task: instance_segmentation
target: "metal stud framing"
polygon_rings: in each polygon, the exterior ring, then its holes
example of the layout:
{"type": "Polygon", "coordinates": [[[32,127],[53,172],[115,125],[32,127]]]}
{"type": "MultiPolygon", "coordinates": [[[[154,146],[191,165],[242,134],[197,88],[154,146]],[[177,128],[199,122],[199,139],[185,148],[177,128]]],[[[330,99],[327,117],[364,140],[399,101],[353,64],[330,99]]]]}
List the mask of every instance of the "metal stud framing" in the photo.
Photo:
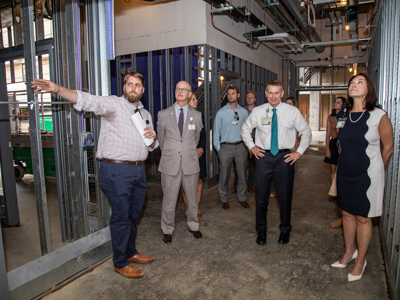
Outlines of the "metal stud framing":
{"type": "Polygon", "coordinates": [[[387,112],[393,126],[394,142],[394,150],[389,164],[386,169],[386,179],[384,205],[380,225],[384,256],[387,268],[389,286],[392,299],[400,299],[400,258],[399,254],[400,240],[400,191],[399,187],[400,181],[399,162],[400,146],[400,107],[399,103],[400,95],[400,79],[398,73],[400,66],[400,21],[398,17],[400,13],[400,1],[392,0],[390,1],[380,2],[376,15],[374,25],[378,26],[373,33],[373,38],[370,57],[368,67],[368,73],[374,81],[378,92],[378,98],[383,107],[387,112]]]}
{"type": "MultiPolygon", "coordinates": [[[[261,67],[205,44],[200,46],[203,50],[202,60],[204,61],[202,68],[196,67],[204,72],[204,77],[202,78],[204,93],[204,102],[201,106],[205,121],[205,128],[208,133],[207,146],[205,153],[206,157],[208,178],[204,182],[204,188],[209,188],[217,183],[219,171],[219,162],[217,153],[210,148],[210,143],[212,124],[218,111],[221,107],[222,96],[220,75],[224,75],[228,81],[233,79],[233,85],[239,86],[240,92],[240,105],[245,105],[245,95],[247,90],[256,90],[259,105],[265,102],[265,96],[264,91],[267,82],[277,78],[277,75],[261,67]]],[[[191,64],[193,55],[191,46],[170,49],[162,49],[157,52],[148,52],[132,55],[132,59],[131,66],[135,65],[136,70],[136,64],[141,68],[146,65],[147,98],[149,102],[149,110],[154,120],[159,110],[164,109],[165,103],[167,108],[174,103],[174,86],[177,81],[183,79],[192,83],[192,68],[191,64]],[[154,55],[159,55],[159,65],[155,64],[154,55]],[[155,96],[155,91],[159,86],[159,101],[155,96]],[[175,68],[173,61],[177,64],[175,68]],[[145,63],[143,58],[146,58],[145,63]]],[[[151,173],[147,174],[147,180],[150,182],[160,182],[160,177],[157,173],[157,160],[154,158],[157,153],[151,152],[151,173]]],[[[125,60],[122,56],[116,58],[117,66],[117,74],[119,74],[125,60]]],[[[117,81],[119,85],[122,82],[117,81]]]]}
{"type": "MultiPolygon", "coordinates": [[[[51,252],[51,247],[50,232],[47,205],[47,201],[44,172],[41,133],[39,115],[39,107],[37,94],[35,94],[29,84],[27,84],[27,94],[28,102],[32,103],[28,105],[30,133],[31,139],[30,139],[32,159],[32,163],[36,201],[37,206],[38,220],[41,249],[42,255],[51,252]]],[[[34,36],[33,27],[29,25],[33,23],[33,0],[27,0],[22,3],[22,16],[24,21],[23,25],[24,47],[24,53],[26,73],[26,82],[32,82],[36,76],[36,50],[34,42],[30,37],[34,36]]]]}
{"type": "MultiPolygon", "coordinates": [[[[14,22],[23,19],[20,26],[14,26],[14,31],[9,30],[9,37],[13,33],[16,38],[23,33],[23,45],[17,46],[9,45],[10,49],[2,49],[0,55],[0,79],[5,82],[5,75],[4,61],[10,60],[12,69],[12,60],[24,56],[25,62],[30,129],[35,191],[38,214],[38,221],[42,254],[46,254],[46,258],[40,258],[35,261],[20,267],[6,274],[5,269],[0,267],[0,291],[1,299],[8,299],[8,290],[12,298],[30,299],[49,291],[61,282],[66,282],[109,256],[112,253],[108,227],[89,236],[84,240],[78,241],[51,253],[51,247],[48,220],[41,140],[38,110],[38,99],[29,84],[35,78],[43,76],[40,55],[49,54],[50,79],[69,88],[81,89],[81,63],[80,56],[81,50],[77,44],[81,28],[79,20],[79,0],[53,1],[53,25],[54,39],[39,40],[35,44],[33,31],[34,3],[39,7],[43,4],[43,0],[29,0],[25,1],[14,1],[14,22]],[[39,73],[36,77],[36,56],[38,55],[39,73]],[[92,249],[87,249],[88,241],[92,244],[92,249]],[[26,273],[35,279],[27,280],[26,273]],[[75,257],[80,250],[79,262],[75,257]],[[53,256],[54,260],[46,259],[53,256]]],[[[80,142],[82,126],[81,115],[56,97],[52,96],[53,105],[54,147],[55,151],[57,179],[57,190],[59,198],[60,217],[63,241],[74,239],[77,240],[95,229],[88,224],[89,214],[86,208],[87,202],[87,186],[84,179],[87,173],[83,167],[84,163],[80,142]]],[[[94,71],[99,75],[89,84],[105,94],[109,86],[109,78],[108,61],[100,63],[102,69],[94,71]]],[[[106,226],[108,221],[107,206],[101,206],[108,201],[97,197],[99,219],[98,226],[106,226]]],[[[5,266],[3,246],[0,242],[0,266],[5,266]]],[[[92,0],[95,5],[103,5],[102,1],[92,0]]],[[[89,56],[88,65],[92,65],[93,56],[89,56]]],[[[1,98],[7,99],[4,88],[1,98]]],[[[15,82],[14,77],[11,69],[11,80],[15,82]]],[[[36,23],[41,18],[36,14],[36,23]]],[[[1,149],[4,158],[5,149],[1,149]]],[[[2,168],[8,164],[2,162],[2,168]]],[[[96,46],[106,47],[100,43],[96,46]]],[[[2,141],[5,135],[0,135],[2,141]]],[[[11,209],[12,204],[6,204],[11,209]]],[[[97,19],[96,24],[102,21],[97,19]]],[[[100,23],[100,31],[103,30],[100,23]]],[[[6,195],[11,198],[10,193],[6,195]]]]}

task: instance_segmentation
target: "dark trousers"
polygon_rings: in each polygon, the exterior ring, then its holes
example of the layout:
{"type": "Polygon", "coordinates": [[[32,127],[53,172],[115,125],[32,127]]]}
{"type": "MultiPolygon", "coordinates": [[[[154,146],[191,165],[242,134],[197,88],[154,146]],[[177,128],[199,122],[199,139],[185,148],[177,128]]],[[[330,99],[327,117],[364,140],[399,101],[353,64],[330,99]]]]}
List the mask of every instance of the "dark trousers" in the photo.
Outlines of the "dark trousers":
{"type": "MultiPolygon", "coordinates": [[[[248,173],[247,186],[250,187],[254,187],[255,179],[255,171],[256,159],[254,155],[251,156],[251,159],[249,154],[248,157],[248,163],[249,161],[248,169],[249,169],[248,173]]],[[[238,177],[236,171],[236,165],[234,160],[233,166],[235,175],[234,180],[234,187],[237,187],[238,181],[238,177]]]]}
{"type": "Polygon", "coordinates": [[[284,162],[284,156],[290,153],[289,151],[277,154],[275,157],[269,152],[265,151],[265,156],[259,159],[256,164],[256,185],[255,189],[256,195],[256,231],[259,232],[267,229],[267,221],[268,199],[270,194],[271,182],[273,181],[278,195],[278,199],[280,207],[280,216],[281,224],[279,225],[281,233],[289,233],[292,227],[290,224],[291,220],[291,209],[293,189],[294,171],[294,165],[284,162]]]}
{"type": "Polygon", "coordinates": [[[129,264],[128,259],[138,253],[135,242],[137,231],[136,221],[140,215],[144,201],[147,189],[145,166],[144,164],[139,166],[119,164],[115,163],[101,162],[99,177],[99,183],[106,194],[112,210],[110,221],[110,227],[113,251],[113,260],[115,268],[122,268],[129,264]]]}

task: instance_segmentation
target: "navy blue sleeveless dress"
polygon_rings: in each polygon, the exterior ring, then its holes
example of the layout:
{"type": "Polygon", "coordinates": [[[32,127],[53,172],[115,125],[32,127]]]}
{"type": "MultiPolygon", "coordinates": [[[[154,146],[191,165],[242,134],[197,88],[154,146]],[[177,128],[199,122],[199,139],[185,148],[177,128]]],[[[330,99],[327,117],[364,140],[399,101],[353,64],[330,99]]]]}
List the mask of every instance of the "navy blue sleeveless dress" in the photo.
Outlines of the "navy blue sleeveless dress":
{"type": "Polygon", "coordinates": [[[343,210],[351,214],[369,218],[374,217],[381,216],[384,190],[384,167],[380,147],[380,137],[378,129],[379,123],[385,112],[376,107],[373,111],[361,113],[351,113],[351,121],[349,113],[339,112],[337,116],[338,119],[346,115],[347,119],[344,128],[339,129],[338,138],[341,144],[342,149],[337,168],[337,205],[343,210]]]}

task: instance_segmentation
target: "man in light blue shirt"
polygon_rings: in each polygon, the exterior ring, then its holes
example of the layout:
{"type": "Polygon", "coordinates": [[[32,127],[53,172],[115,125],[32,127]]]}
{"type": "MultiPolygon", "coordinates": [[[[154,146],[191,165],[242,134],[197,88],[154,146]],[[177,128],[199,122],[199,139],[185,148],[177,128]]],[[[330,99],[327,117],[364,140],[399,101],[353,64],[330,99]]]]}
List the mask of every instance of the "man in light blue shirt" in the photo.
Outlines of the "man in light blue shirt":
{"type": "Polygon", "coordinates": [[[219,183],[218,187],[222,208],[226,209],[230,208],[228,193],[228,181],[232,163],[235,159],[236,166],[236,170],[238,177],[238,199],[243,208],[251,208],[247,202],[246,189],[246,180],[245,176],[247,156],[247,150],[241,138],[241,131],[243,124],[247,119],[248,113],[245,108],[238,106],[239,90],[235,85],[228,88],[227,98],[228,96],[228,103],[218,111],[214,122],[213,131],[213,143],[219,157],[220,162],[219,183]]]}

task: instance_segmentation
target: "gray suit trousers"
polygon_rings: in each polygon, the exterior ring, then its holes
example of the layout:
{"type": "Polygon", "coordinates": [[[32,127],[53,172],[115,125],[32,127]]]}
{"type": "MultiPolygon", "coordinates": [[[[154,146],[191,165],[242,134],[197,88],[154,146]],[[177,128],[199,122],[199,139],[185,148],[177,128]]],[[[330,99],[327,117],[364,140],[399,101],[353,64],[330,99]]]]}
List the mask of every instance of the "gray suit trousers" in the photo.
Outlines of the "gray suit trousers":
{"type": "Polygon", "coordinates": [[[233,160],[235,160],[236,166],[236,172],[238,176],[238,180],[237,193],[239,202],[247,201],[246,188],[246,178],[245,178],[247,159],[247,151],[245,147],[244,143],[241,143],[237,145],[232,145],[222,144],[218,154],[220,162],[219,183],[218,188],[220,199],[222,203],[228,202],[229,198],[228,193],[228,181],[232,166],[233,160]]]}
{"type": "Polygon", "coordinates": [[[168,175],[164,173],[161,173],[161,181],[163,193],[161,224],[161,228],[164,234],[172,234],[175,227],[175,219],[176,205],[181,185],[182,185],[186,195],[188,208],[187,224],[191,231],[199,231],[199,225],[197,213],[197,192],[199,173],[197,173],[190,175],[184,175],[181,164],[177,175],[168,175]]]}

